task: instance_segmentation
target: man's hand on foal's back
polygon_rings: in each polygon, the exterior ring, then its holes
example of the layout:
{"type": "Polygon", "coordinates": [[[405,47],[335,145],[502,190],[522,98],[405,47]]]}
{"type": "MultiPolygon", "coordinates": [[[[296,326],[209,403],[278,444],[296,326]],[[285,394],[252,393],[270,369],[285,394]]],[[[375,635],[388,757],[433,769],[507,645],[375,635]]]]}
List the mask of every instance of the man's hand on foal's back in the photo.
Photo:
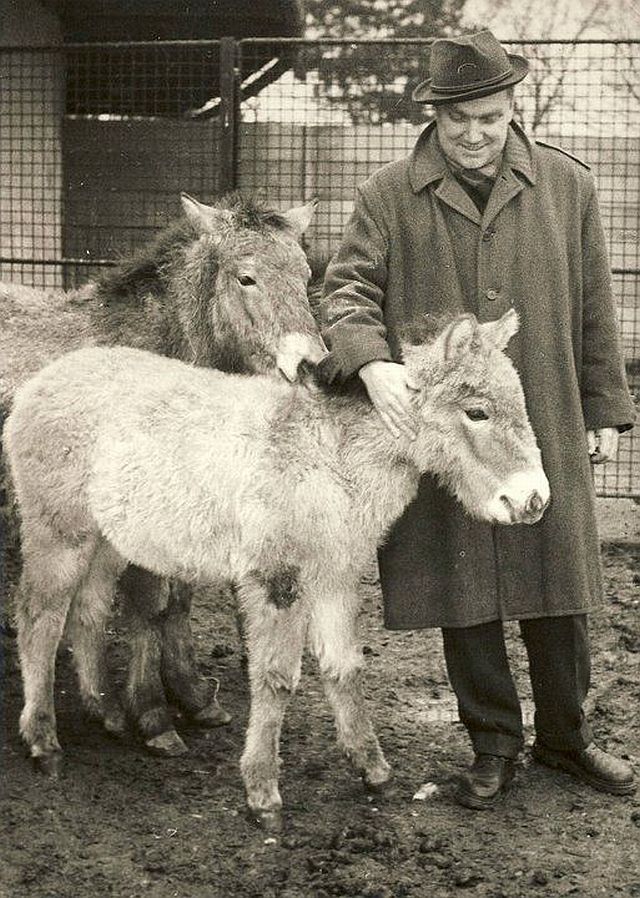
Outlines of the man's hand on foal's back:
{"type": "Polygon", "coordinates": [[[417,432],[417,422],[412,402],[412,394],[415,389],[408,383],[406,370],[404,365],[388,361],[375,360],[362,366],[358,373],[366,388],[371,401],[386,427],[394,437],[404,436],[410,439],[415,439],[417,432]]]}

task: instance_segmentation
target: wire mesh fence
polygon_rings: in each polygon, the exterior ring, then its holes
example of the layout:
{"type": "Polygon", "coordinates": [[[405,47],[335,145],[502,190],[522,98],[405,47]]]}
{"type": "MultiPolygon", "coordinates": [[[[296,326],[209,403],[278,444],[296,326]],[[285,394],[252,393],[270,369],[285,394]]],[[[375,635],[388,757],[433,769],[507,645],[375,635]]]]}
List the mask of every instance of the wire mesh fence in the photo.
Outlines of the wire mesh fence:
{"type": "MultiPolygon", "coordinates": [[[[68,45],[42,48],[0,48],[0,278],[48,288],[77,286],[146,240],[179,213],[178,196],[183,190],[206,202],[232,188],[260,194],[269,203],[282,209],[316,196],[321,202],[309,236],[313,253],[328,256],[335,249],[352,208],[355,186],[381,165],[410,151],[431,110],[411,103],[411,90],[427,74],[429,42],[269,40],[182,41],[123,44],[68,45]]],[[[559,145],[589,163],[596,177],[609,244],[623,348],[632,391],[640,395],[640,77],[640,43],[632,41],[512,42],[509,48],[529,58],[532,72],[517,88],[517,116],[532,137],[559,145]]],[[[617,464],[597,473],[597,489],[601,495],[640,496],[640,436],[624,435],[617,464]]]]}

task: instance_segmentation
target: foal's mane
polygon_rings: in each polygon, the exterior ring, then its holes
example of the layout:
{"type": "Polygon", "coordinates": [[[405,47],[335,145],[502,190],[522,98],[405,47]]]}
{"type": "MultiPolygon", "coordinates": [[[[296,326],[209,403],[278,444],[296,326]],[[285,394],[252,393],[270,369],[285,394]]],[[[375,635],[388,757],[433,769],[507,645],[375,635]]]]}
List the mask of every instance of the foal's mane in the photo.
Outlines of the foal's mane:
{"type": "MultiPolygon", "coordinates": [[[[100,278],[97,287],[97,296],[103,304],[122,302],[124,298],[140,293],[164,293],[164,273],[179,261],[184,249],[199,237],[199,233],[185,217],[167,226],[154,238],[122,260],[112,269],[100,278]]],[[[258,200],[233,192],[219,199],[214,206],[232,213],[230,220],[233,228],[263,233],[270,231],[286,232],[292,229],[284,215],[261,204],[258,200]]]]}

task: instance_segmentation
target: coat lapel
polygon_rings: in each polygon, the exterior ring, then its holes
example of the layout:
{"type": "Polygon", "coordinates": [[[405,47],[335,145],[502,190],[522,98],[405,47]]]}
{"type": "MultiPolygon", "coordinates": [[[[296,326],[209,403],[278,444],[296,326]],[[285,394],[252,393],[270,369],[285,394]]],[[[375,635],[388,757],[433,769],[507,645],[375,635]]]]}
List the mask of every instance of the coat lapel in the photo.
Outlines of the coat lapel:
{"type": "Polygon", "coordinates": [[[516,123],[512,122],[507,138],[504,157],[504,163],[496,181],[483,215],[482,226],[485,230],[508,203],[523,190],[526,182],[533,185],[536,179],[531,153],[530,145],[527,136],[516,123]]]}
{"type": "Polygon", "coordinates": [[[482,218],[482,226],[485,230],[502,210],[515,196],[521,192],[524,186],[523,182],[519,179],[510,167],[500,173],[494,185],[482,218]]]}
{"type": "Polygon", "coordinates": [[[481,214],[471,198],[464,189],[451,174],[447,174],[443,179],[435,190],[435,194],[441,201],[467,218],[476,224],[480,226],[482,219],[481,214]]]}

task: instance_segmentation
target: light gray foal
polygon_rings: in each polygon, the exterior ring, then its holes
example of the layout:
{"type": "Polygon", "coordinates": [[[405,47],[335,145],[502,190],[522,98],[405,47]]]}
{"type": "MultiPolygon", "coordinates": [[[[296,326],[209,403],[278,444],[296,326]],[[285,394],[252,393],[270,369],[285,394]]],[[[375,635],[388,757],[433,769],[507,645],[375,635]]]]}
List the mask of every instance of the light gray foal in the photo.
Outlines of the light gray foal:
{"type": "Polygon", "coordinates": [[[415,400],[421,430],[414,441],[392,438],[363,394],[339,396],[265,376],[243,377],[193,367],[137,350],[123,348],[79,350],[50,365],[20,390],[6,428],[6,444],[21,510],[24,567],[19,604],[19,641],[25,696],[20,728],[33,756],[45,770],[55,770],[60,757],[53,698],[55,653],[66,624],[72,641],[84,702],[106,721],[115,705],[104,670],[102,635],[118,576],[127,561],[187,582],[234,580],[247,626],[251,708],[241,767],[250,808],[266,826],[277,825],[282,802],[278,788],[279,735],[287,701],[298,684],[305,641],[317,656],[326,693],[334,711],[340,743],[368,785],[377,788],[391,776],[361,695],[362,656],[355,634],[358,577],[389,528],[416,494],[421,472],[433,472],[458,497],[470,514],[501,524],[538,521],[549,499],[549,489],[515,369],[503,350],[517,328],[517,316],[510,311],[500,321],[479,325],[473,316],[460,316],[428,342],[404,346],[405,365],[417,390],[415,400]]]}

